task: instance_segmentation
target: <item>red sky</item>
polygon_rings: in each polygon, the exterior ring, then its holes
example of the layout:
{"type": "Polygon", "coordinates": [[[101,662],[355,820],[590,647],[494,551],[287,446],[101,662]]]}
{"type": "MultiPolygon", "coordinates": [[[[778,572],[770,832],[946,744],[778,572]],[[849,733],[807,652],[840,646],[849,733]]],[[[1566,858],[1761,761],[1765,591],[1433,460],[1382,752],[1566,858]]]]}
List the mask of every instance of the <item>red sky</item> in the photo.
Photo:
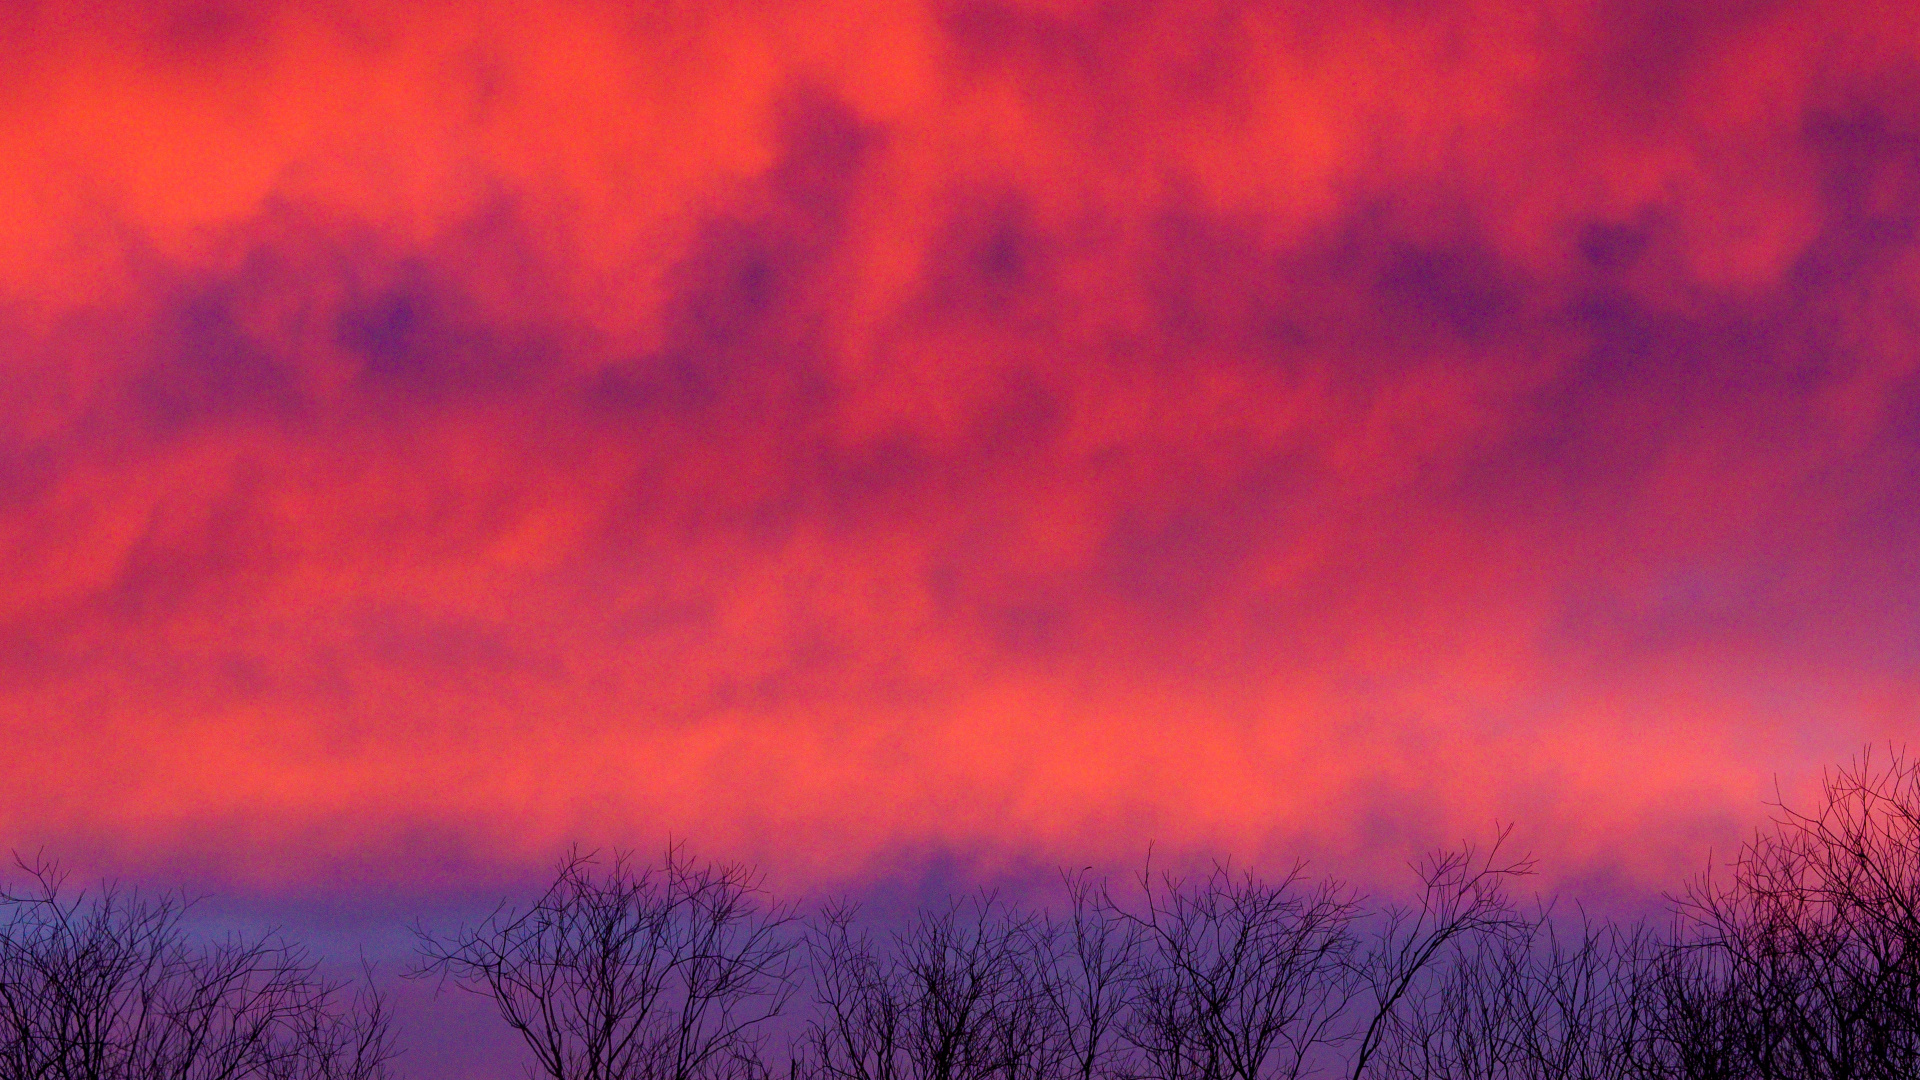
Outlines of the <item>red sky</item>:
{"type": "Polygon", "coordinates": [[[0,836],[132,875],[187,875],[245,895],[431,894],[546,864],[567,841],[652,845],[671,832],[803,884],[872,882],[927,867],[1127,863],[1146,849],[1313,855],[1363,877],[1421,847],[1513,820],[1554,877],[1657,891],[1822,766],[1920,725],[1920,16],[1910,4],[970,2],[677,3],[8,3],[0,24],[0,731],[0,836]]]}

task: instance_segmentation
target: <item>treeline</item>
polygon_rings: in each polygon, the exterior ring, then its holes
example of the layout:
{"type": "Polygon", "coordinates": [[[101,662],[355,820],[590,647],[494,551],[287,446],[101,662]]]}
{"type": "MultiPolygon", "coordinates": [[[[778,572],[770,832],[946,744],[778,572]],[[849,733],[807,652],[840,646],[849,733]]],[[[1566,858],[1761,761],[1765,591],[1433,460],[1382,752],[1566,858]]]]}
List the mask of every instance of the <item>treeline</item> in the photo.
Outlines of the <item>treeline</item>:
{"type": "MultiPolygon", "coordinates": [[[[865,925],[850,903],[807,912],[767,895],[750,868],[701,862],[676,847],[654,862],[573,854],[541,897],[447,932],[416,927],[420,953],[410,973],[485,994],[530,1050],[536,1074],[563,1080],[1286,1080],[1311,1075],[1386,1080],[1865,1080],[1920,1077],[1920,763],[1897,757],[1838,770],[1811,812],[1785,808],[1725,865],[1691,883],[1659,923],[1602,922],[1520,897],[1531,864],[1499,843],[1438,853],[1420,863],[1412,901],[1375,904],[1338,882],[1293,872],[1269,879],[1220,867],[1195,876],[1145,872],[1124,884],[1068,873],[1054,905],[1027,907],[984,893],[926,910],[885,931],[865,925]]],[[[63,899],[57,878],[42,870],[25,893],[7,896],[0,931],[0,1077],[384,1078],[394,1053],[389,1007],[370,985],[327,983],[298,949],[260,938],[197,942],[182,930],[180,900],[115,893],[63,899]]]]}
{"type": "Polygon", "coordinates": [[[395,1052],[391,1010],[368,978],[358,986],[322,976],[319,964],[300,947],[269,935],[204,937],[189,929],[190,902],[177,892],[151,895],[110,887],[93,894],[69,891],[55,865],[23,862],[25,884],[0,891],[0,1080],[381,1080],[395,1052]]]}

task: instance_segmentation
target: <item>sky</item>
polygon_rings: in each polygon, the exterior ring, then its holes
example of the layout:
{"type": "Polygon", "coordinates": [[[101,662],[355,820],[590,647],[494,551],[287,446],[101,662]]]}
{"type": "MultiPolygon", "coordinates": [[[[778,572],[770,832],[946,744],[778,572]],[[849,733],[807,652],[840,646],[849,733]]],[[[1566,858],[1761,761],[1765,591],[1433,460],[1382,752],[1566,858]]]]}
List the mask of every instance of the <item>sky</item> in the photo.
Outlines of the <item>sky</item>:
{"type": "Polygon", "coordinates": [[[0,715],[0,840],[101,874],[215,890],[246,912],[435,912],[537,877],[569,843],[655,848],[668,837],[761,865],[783,889],[905,890],[1223,853],[1260,865],[1301,855],[1358,881],[1387,880],[1414,852],[1512,823],[1552,886],[1619,898],[1667,890],[1831,765],[1920,732],[1920,8],[1904,3],[1471,3],[1050,0],[254,3],[21,0],[0,13],[0,715]]]}

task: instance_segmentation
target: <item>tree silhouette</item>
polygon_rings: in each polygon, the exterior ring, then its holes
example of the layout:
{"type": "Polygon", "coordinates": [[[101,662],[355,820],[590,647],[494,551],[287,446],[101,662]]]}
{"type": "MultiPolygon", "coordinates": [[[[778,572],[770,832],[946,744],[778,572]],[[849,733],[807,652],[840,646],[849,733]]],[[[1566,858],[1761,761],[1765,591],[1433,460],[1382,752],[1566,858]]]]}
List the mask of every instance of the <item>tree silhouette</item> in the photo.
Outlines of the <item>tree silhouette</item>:
{"type": "Polygon", "coordinates": [[[1043,919],[987,895],[920,912],[907,927],[882,943],[854,928],[855,908],[831,905],[806,938],[818,1015],[800,1044],[799,1069],[830,1080],[1051,1080],[1063,1073],[1074,1044],[1067,1036],[1070,1001],[1059,984],[1061,935],[1043,919]]]}
{"type": "Polygon", "coordinates": [[[544,1074],[556,1080],[745,1080],[763,1076],[764,1025],[780,1013],[791,994],[795,941],[784,931],[793,920],[792,909],[766,901],[757,875],[742,867],[698,863],[671,845],[658,865],[640,864],[621,852],[604,859],[576,851],[560,862],[553,886],[524,910],[501,904],[486,920],[442,938],[417,927],[420,958],[411,975],[439,977],[491,998],[510,1027],[522,1036],[544,1074]]]}
{"type": "Polygon", "coordinates": [[[1290,1080],[1332,1074],[1355,1080],[1887,1080],[1920,1077],[1920,761],[1865,756],[1830,775],[1813,810],[1785,806],[1724,866],[1705,873],[1675,899],[1667,925],[1608,923],[1537,900],[1523,908],[1511,894],[1534,864],[1507,852],[1508,835],[1433,853],[1413,865],[1419,886],[1407,903],[1379,903],[1297,866],[1274,881],[1221,865],[1194,876],[1147,872],[1119,892],[1087,872],[1063,875],[1064,904],[1029,908],[987,893],[923,909],[888,933],[866,927],[852,904],[830,903],[809,924],[759,893],[759,877],[741,867],[700,864],[676,846],[657,867],[571,855],[544,896],[524,910],[502,905],[488,921],[443,940],[422,932],[419,974],[439,974],[490,996],[554,1080],[758,1080],[771,1076],[769,1024],[802,986],[813,1010],[791,1029],[784,1066],[791,1080],[1290,1080]]]}
{"type": "MultiPolygon", "coordinates": [[[[1869,753],[1826,777],[1819,806],[1805,813],[1779,803],[1772,823],[1743,846],[1723,876],[1708,872],[1680,897],[1676,935],[1662,972],[1668,1001],[1667,1058],[1681,1061],[1688,1046],[1714,1047],[1719,1074],[1802,1080],[1920,1076],[1920,763],[1895,752],[1882,764],[1869,753]]],[[[1691,1075],[1675,1064],[1670,1074],[1691,1075]]]]}
{"type": "Polygon", "coordinates": [[[144,895],[108,886],[94,893],[68,891],[56,865],[22,862],[26,883],[0,894],[0,1077],[74,1080],[379,1080],[394,1054],[389,1007],[368,981],[356,988],[322,978],[304,950],[274,938],[237,935],[199,943],[186,929],[189,902],[177,894],[144,895]]]}

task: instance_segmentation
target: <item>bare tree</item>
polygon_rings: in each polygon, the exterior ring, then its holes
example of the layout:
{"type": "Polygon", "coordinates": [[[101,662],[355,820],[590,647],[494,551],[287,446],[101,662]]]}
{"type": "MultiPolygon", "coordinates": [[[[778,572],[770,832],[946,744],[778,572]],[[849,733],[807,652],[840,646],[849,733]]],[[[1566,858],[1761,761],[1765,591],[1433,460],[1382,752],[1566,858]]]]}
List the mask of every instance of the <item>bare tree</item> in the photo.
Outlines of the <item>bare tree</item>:
{"type": "Polygon", "coordinates": [[[1510,936],[1526,929],[1526,923],[1512,908],[1506,889],[1513,880],[1533,873],[1531,858],[1507,856],[1504,850],[1511,831],[1505,828],[1484,850],[1468,842],[1458,849],[1433,852],[1413,867],[1423,886],[1417,903],[1387,908],[1381,916],[1381,929],[1359,968],[1360,981],[1365,985],[1374,1008],[1359,1031],[1348,1074],[1357,1079],[1363,1076],[1392,1028],[1402,1004],[1449,950],[1461,944],[1510,936]]]}
{"type": "Polygon", "coordinates": [[[1623,928],[1582,918],[1564,926],[1544,910],[1522,927],[1503,926],[1498,933],[1476,933],[1458,941],[1393,1015],[1377,1056],[1369,1063],[1370,1076],[1397,1080],[1626,1080],[1637,1075],[1648,1037],[1645,973],[1661,947],[1642,927],[1623,928]]]}
{"type": "Polygon", "coordinates": [[[1074,997],[1060,982],[1065,938],[1047,921],[988,894],[917,914],[905,929],[881,941],[855,928],[852,906],[830,905],[808,938],[818,1015],[801,1044],[800,1069],[836,1080],[1050,1080],[1062,1074],[1077,1044],[1068,1031],[1074,997]]]}
{"type": "Polygon", "coordinates": [[[1141,938],[1131,1004],[1122,1023],[1125,1037],[1137,1054],[1143,1074],[1153,1080],[1292,1080],[1313,1068],[1318,1054],[1341,1040],[1339,1024],[1357,988],[1354,962],[1361,902],[1350,890],[1331,880],[1308,885],[1299,866],[1275,884],[1217,865],[1209,876],[1192,882],[1172,875],[1141,874],[1142,910],[1133,915],[1141,938]]]}
{"type": "Polygon", "coordinates": [[[0,893],[0,1077],[64,1080],[378,1080],[394,1054],[388,1005],[369,980],[349,997],[346,984],[321,978],[317,964],[298,948],[270,936],[231,935],[208,943],[195,940],[184,923],[191,904],[176,893],[145,896],[108,885],[96,893],[68,892],[54,864],[21,862],[25,887],[0,893]]]}
{"type": "Polygon", "coordinates": [[[857,907],[844,903],[830,905],[805,937],[816,1014],[795,1053],[794,1074],[838,1080],[901,1080],[910,1075],[905,1048],[908,1038],[908,994],[889,959],[880,953],[871,933],[856,927],[857,907]]]}
{"type": "Polygon", "coordinates": [[[1761,1048],[1773,1039],[1766,1033],[1771,1024],[1760,1004],[1762,989],[1735,978],[1727,953],[1692,936],[1685,920],[1678,920],[1668,939],[1645,957],[1637,973],[1647,1034],[1635,1058],[1635,1075],[1650,1080],[1756,1080],[1766,1074],[1754,1070],[1753,1063],[1767,1056],[1761,1048]]]}
{"type": "Polygon", "coordinates": [[[416,977],[436,976],[493,999],[505,1021],[522,1036],[544,1074],[554,1080],[744,1080],[761,1076],[766,1024],[780,1013],[793,992],[792,908],[767,900],[758,875],[744,867],[697,862],[678,845],[669,847],[658,865],[641,865],[619,852],[604,860],[575,851],[560,863],[553,886],[524,910],[503,903],[486,920],[444,938],[416,927],[420,957],[411,973],[416,977]]]}
{"type": "Polygon", "coordinates": [[[1046,982],[1061,1022],[1060,1035],[1063,1040],[1063,1080],[1099,1080],[1136,1075],[1140,1071],[1122,1034],[1141,978],[1142,923],[1121,914],[1104,881],[1095,880],[1084,871],[1062,874],[1068,900],[1066,917],[1057,929],[1061,937],[1055,977],[1046,982]]]}
{"type": "Polygon", "coordinates": [[[1920,1076],[1920,763],[1895,752],[1879,765],[1870,753],[1826,777],[1821,804],[1809,813],[1778,804],[1775,820],[1742,848],[1723,877],[1709,871],[1682,896],[1673,950],[1661,973],[1668,1049],[1660,1066],[1671,1076],[1735,1075],[1800,1080],[1870,1079],[1920,1076]],[[1713,1061],[1698,1061],[1695,1047],[1715,1047],[1713,1061]]]}

